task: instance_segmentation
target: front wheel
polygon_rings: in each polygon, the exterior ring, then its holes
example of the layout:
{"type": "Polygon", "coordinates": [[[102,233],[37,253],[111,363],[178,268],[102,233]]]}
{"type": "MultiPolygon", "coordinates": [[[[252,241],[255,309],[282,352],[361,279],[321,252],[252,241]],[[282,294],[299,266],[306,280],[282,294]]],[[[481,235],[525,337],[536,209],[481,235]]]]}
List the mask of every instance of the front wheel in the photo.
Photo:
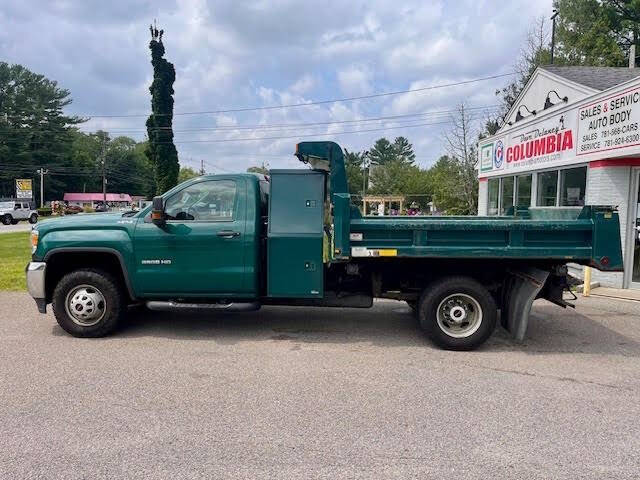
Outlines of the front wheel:
{"type": "Polygon", "coordinates": [[[126,308],[125,297],[122,289],[116,280],[109,274],[100,270],[82,269],[66,274],[59,282],[54,291],[52,304],[55,317],[60,326],[68,333],[77,337],[99,337],[107,335],[115,330],[126,308]]]}
{"type": "Polygon", "coordinates": [[[13,219],[11,215],[7,214],[2,217],[2,222],[4,225],[8,225],[12,224],[13,219]]]}
{"type": "Polygon", "coordinates": [[[419,309],[418,314],[421,326],[433,342],[445,349],[456,350],[473,350],[486,341],[494,331],[497,318],[497,307],[492,295],[482,284],[469,277],[449,277],[429,286],[423,293],[419,303],[419,309]]]}
{"type": "Polygon", "coordinates": [[[29,222],[30,224],[34,224],[37,223],[38,218],[37,214],[33,213],[34,214],[31,214],[29,218],[29,222]]]}

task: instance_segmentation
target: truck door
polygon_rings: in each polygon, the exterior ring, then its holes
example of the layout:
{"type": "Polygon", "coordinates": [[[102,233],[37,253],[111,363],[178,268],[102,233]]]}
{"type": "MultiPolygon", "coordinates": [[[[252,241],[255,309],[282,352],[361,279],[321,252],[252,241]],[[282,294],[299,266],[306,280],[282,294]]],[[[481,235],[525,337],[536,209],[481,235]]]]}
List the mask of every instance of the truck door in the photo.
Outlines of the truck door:
{"type": "Polygon", "coordinates": [[[244,179],[219,179],[195,182],[165,199],[166,226],[158,227],[151,222],[149,217],[139,220],[134,236],[134,243],[136,263],[135,286],[143,295],[150,296],[157,294],[164,296],[193,296],[234,297],[241,296],[246,290],[244,254],[246,187],[244,179]]]}

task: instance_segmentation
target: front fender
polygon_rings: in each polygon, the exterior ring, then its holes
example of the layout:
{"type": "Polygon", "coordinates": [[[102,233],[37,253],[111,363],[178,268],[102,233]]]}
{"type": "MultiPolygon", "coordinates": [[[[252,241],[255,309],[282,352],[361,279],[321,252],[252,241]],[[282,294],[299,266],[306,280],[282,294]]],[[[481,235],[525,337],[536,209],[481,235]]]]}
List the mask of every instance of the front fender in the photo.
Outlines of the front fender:
{"type": "Polygon", "coordinates": [[[75,252],[85,252],[108,253],[116,256],[120,264],[128,292],[133,299],[137,297],[132,280],[131,274],[134,270],[134,260],[133,245],[129,233],[125,230],[100,228],[100,229],[64,230],[55,230],[47,232],[39,239],[37,248],[32,260],[48,262],[56,254],[75,252]]]}

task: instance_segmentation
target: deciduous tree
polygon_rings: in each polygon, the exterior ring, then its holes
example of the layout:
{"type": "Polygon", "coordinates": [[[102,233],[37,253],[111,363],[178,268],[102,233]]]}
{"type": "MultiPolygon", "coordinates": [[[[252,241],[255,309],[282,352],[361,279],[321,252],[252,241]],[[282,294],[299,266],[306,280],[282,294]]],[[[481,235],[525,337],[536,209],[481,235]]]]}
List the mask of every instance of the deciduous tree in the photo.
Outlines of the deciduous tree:
{"type": "Polygon", "coordinates": [[[447,213],[456,214],[472,215],[477,214],[478,184],[476,165],[477,161],[475,142],[478,136],[478,132],[473,123],[470,115],[462,103],[457,109],[457,113],[451,116],[451,129],[445,134],[446,148],[448,155],[441,166],[446,166],[446,175],[439,176],[434,182],[438,189],[436,196],[436,205],[440,210],[444,204],[447,213]]]}
{"type": "Polygon", "coordinates": [[[178,183],[181,183],[188,180],[196,177],[200,174],[194,170],[194,169],[190,167],[182,166],[180,169],[178,177],[178,183]]]}

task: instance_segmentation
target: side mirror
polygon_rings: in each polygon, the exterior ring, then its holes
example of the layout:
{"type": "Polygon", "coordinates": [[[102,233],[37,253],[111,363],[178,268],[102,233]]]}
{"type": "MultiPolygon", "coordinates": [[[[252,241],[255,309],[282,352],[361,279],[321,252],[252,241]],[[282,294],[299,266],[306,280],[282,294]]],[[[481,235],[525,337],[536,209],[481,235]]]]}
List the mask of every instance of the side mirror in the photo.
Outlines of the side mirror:
{"type": "Polygon", "coordinates": [[[158,226],[163,226],[166,222],[165,218],[164,205],[164,199],[159,196],[153,198],[152,204],[152,208],[151,217],[153,223],[158,226]]]}

